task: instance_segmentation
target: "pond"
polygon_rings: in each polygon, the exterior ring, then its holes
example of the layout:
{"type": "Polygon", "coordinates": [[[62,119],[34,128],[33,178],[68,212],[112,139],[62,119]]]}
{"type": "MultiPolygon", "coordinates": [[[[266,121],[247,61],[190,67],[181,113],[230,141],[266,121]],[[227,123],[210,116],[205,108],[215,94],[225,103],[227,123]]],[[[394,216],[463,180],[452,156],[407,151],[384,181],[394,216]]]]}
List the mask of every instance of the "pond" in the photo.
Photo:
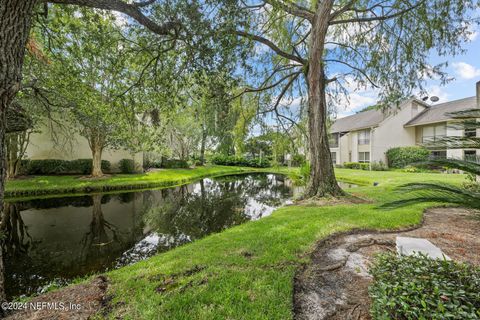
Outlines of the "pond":
{"type": "Polygon", "coordinates": [[[39,293],[49,284],[63,284],[74,278],[123,266],[146,258],[156,253],[166,251],[178,246],[242,223],[267,216],[293,196],[294,190],[291,182],[285,176],[270,174],[248,174],[206,179],[190,184],[172,188],[115,194],[100,194],[76,197],[52,198],[10,203],[6,204],[3,249],[5,268],[6,292],[9,297],[39,293]]]}

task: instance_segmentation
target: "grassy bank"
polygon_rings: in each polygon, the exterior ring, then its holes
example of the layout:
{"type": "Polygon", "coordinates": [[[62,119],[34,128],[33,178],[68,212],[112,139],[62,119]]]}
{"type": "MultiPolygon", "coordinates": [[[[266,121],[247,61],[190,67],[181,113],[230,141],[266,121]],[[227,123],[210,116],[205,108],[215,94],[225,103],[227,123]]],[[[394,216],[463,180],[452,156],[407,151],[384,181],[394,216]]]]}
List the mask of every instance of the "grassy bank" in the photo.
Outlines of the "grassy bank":
{"type": "MultiPolygon", "coordinates": [[[[290,206],[281,208],[268,217],[238,226],[140,262],[108,273],[111,282],[109,290],[113,296],[111,313],[106,317],[129,319],[291,319],[292,312],[293,277],[297,268],[308,259],[308,254],[318,240],[336,232],[357,228],[380,229],[390,229],[411,226],[419,223],[424,209],[432,204],[424,204],[388,211],[377,210],[376,205],[399,197],[392,190],[396,185],[416,181],[440,181],[460,184],[464,179],[463,175],[421,174],[394,172],[374,172],[340,169],[336,172],[339,179],[364,185],[350,190],[353,194],[368,199],[372,203],[318,207],[312,206],[290,206]],[[376,187],[372,187],[374,181],[380,184],[376,187]]],[[[280,169],[285,173],[295,173],[291,170],[280,169]]]]}
{"type": "Polygon", "coordinates": [[[97,179],[87,179],[81,176],[40,176],[18,179],[7,182],[5,194],[6,198],[58,195],[77,194],[97,192],[106,192],[126,190],[138,190],[150,188],[167,187],[183,184],[205,177],[209,177],[240,173],[253,172],[257,170],[253,168],[220,166],[206,166],[193,169],[169,169],[141,174],[119,174],[97,179]]]}

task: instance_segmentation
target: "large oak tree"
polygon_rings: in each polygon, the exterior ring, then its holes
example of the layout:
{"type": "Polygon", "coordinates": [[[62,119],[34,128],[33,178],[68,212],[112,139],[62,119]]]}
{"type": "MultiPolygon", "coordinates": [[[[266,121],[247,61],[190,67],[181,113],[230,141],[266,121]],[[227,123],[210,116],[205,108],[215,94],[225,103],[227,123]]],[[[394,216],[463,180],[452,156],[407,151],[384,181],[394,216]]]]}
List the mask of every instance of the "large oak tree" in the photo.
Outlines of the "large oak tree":
{"type": "Polygon", "coordinates": [[[476,22],[471,16],[476,6],[475,1],[447,0],[319,0],[312,1],[300,0],[243,1],[243,9],[247,18],[247,27],[235,29],[238,35],[257,43],[254,50],[261,57],[260,61],[269,61],[271,67],[264,72],[257,72],[257,82],[244,92],[266,92],[275,98],[261,113],[269,111],[288,120],[280,111],[288,95],[301,95],[306,87],[310,163],[311,165],[310,177],[305,197],[334,195],[338,196],[343,194],[335,179],[328,142],[327,119],[328,111],[339,97],[348,81],[379,90],[379,106],[387,106],[397,103],[417,90],[422,90],[427,77],[439,77],[444,83],[448,79],[443,70],[444,64],[432,66],[428,65],[428,57],[432,52],[442,56],[461,52],[461,44],[468,40],[471,24],[476,22]],[[261,46],[267,47],[266,53],[262,54],[261,46]]]}

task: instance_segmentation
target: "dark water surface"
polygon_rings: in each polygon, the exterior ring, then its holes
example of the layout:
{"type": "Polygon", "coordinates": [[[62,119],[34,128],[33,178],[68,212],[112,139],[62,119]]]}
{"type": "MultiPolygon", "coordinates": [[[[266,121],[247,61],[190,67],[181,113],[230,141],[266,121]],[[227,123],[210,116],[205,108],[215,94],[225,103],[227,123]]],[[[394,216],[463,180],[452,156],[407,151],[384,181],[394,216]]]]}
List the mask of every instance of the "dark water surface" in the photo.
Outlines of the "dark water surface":
{"type": "Polygon", "coordinates": [[[62,284],[73,278],[122,266],[144,259],[158,252],[162,252],[250,220],[255,220],[268,215],[293,196],[294,190],[291,182],[285,176],[270,174],[248,174],[201,180],[195,183],[173,188],[107,195],[100,194],[77,197],[54,198],[8,203],[5,210],[3,250],[5,266],[6,290],[9,297],[41,292],[49,284],[55,283],[62,284]]]}

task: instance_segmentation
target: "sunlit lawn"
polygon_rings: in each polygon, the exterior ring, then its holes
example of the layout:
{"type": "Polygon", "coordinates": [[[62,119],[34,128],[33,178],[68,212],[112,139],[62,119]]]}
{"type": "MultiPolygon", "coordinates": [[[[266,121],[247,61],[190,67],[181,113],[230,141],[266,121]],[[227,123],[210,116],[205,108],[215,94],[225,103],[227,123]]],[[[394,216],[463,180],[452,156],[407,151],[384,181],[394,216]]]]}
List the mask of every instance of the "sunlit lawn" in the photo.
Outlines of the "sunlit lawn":
{"type": "MultiPolygon", "coordinates": [[[[339,179],[363,184],[363,186],[350,190],[353,194],[369,199],[372,203],[318,207],[308,206],[290,206],[279,209],[268,217],[238,226],[121,269],[109,272],[108,276],[111,280],[110,292],[113,296],[111,318],[118,316],[127,319],[290,319],[292,315],[292,301],[293,279],[295,271],[302,263],[308,261],[308,254],[318,240],[335,232],[358,228],[390,229],[409,226],[420,223],[423,210],[431,204],[425,204],[388,211],[377,210],[376,205],[399,197],[391,189],[402,183],[417,181],[440,181],[458,184],[464,180],[464,175],[431,174],[427,173],[373,172],[344,169],[337,169],[336,174],[339,179]],[[372,187],[374,181],[380,184],[376,187],[372,187]],[[197,272],[184,272],[189,270],[197,270],[197,272]]],[[[278,169],[284,172],[294,173],[294,169],[278,169]]]]}

